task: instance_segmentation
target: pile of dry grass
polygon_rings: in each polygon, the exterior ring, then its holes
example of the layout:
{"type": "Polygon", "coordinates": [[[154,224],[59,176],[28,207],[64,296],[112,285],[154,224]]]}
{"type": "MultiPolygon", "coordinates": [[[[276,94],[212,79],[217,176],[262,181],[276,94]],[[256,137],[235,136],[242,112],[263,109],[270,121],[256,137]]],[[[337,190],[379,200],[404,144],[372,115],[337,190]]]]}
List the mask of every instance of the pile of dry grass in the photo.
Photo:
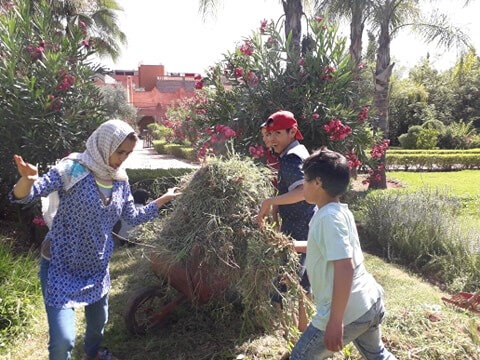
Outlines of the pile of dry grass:
{"type": "MultiPolygon", "coordinates": [[[[280,277],[289,279],[288,292],[280,293],[283,297],[284,315],[293,312],[300,288],[297,278],[298,256],[294,251],[290,239],[271,228],[260,230],[254,221],[262,200],[272,195],[271,173],[268,169],[256,165],[250,160],[235,155],[227,159],[209,158],[200,169],[184,178],[181,185],[183,195],[175,200],[172,209],[161,219],[143,226],[141,230],[141,238],[154,246],[155,252],[187,267],[197,262],[208,271],[205,279],[207,284],[215,282],[218,278],[225,279],[229,285],[226,294],[236,293],[241,302],[241,315],[245,326],[269,328],[273,324],[272,319],[279,319],[279,312],[271,301],[272,295],[278,291],[278,281],[280,277]]],[[[228,311],[233,309],[224,301],[216,301],[217,309],[228,311]]],[[[225,299],[225,292],[221,291],[214,299],[219,300],[225,299]]]]}

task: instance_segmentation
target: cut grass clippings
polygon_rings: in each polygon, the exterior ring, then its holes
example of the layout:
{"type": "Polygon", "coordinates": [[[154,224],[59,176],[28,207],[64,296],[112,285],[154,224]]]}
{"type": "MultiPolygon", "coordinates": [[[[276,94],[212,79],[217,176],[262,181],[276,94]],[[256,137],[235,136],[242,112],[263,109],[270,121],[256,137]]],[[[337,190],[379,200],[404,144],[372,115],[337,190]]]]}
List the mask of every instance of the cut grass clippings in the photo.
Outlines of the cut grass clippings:
{"type": "MultiPolygon", "coordinates": [[[[189,273],[193,288],[199,291],[192,294],[186,293],[191,300],[202,300],[204,291],[214,294],[214,301],[209,305],[214,307],[212,312],[221,317],[237,316],[244,322],[241,329],[249,331],[258,327],[265,329],[272,327],[279,311],[271,300],[273,294],[277,293],[283,297],[283,307],[287,310],[293,311],[299,296],[299,286],[297,277],[298,257],[292,246],[291,239],[270,228],[260,229],[254,221],[261,201],[273,194],[271,173],[267,168],[256,165],[252,160],[233,155],[226,159],[212,157],[202,164],[202,167],[186,178],[181,186],[182,195],[174,202],[171,210],[162,218],[145,225],[136,233],[136,237],[152,246],[146,255],[156,263],[170,263],[170,265],[158,267],[161,276],[174,278],[173,273],[189,273]],[[277,279],[281,276],[289,279],[288,291],[280,292],[277,279]],[[231,312],[236,310],[227,302],[232,295],[238,299],[241,310],[237,315],[231,312]]],[[[183,284],[176,281],[178,287],[183,284]]]]}
{"type": "MultiPolygon", "coordinates": [[[[128,360],[234,359],[243,354],[250,360],[265,359],[278,360],[290,347],[280,332],[270,335],[259,332],[243,336],[237,331],[241,325],[239,319],[232,318],[221,321],[212,316],[206,308],[195,309],[188,302],[179,305],[165,326],[145,336],[132,336],[126,330],[123,315],[127,301],[136,289],[149,285],[160,285],[159,281],[146,266],[147,261],[132,253],[141,250],[137,248],[118,247],[111,260],[112,289],[110,293],[110,318],[106,328],[105,343],[119,359],[128,360]]],[[[480,359],[479,333],[474,331],[480,324],[480,317],[464,311],[445,307],[441,300],[442,292],[398,266],[386,263],[379,258],[366,254],[366,267],[384,288],[387,312],[386,318],[382,327],[384,342],[399,360],[416,359],[422,360],[445,359],[480,359]]],[[[47,323],[44,317],[38,319],[28,341],[18,341],[14,347],[9,348],[10,356],[0,358],[7,360],[43,360],[47,358],[47,323]]],[[[82,311],[77,314],[77,342],[73,359],[81,359],[84,319],[82,311]]],[[[351,357],[337,355],[335,359],[361,359],[357,351],[350,346],[351,357]]]]}

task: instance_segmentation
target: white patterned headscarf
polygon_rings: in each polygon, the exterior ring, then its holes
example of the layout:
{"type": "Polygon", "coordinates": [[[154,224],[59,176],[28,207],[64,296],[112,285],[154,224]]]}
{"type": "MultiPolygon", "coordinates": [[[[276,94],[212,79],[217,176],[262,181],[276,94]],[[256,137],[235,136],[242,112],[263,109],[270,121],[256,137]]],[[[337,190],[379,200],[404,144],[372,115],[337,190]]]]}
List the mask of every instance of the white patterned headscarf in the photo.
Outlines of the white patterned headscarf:
{"type": "MultiPolygon", "coordinates": [[[[114,119],[102,123],[89,137],[86,144],[86,150],[81,153],[73,153],[60,161],[69,160],[73,160],[79,163],[85,167],[97,177],[103,179],[112,180],[127,181],[128,177],[124,168],[114,168],[109,165],[109,158],[121,144],[125,140],[128,135],[135,132],[133,128],[128,124],[121,120],[114,119]]],[[[81,176],[71,176],[71,170],[65,173],[61,173],[64,186],[67,191],[70,188],[83,178],[82,174],[77,174],[81,176]]]]}
{"type": "MultiPolygon", "coordinates": [[[[124,121],[118,120],[109,120],[98,127],[87,140],[86,149],[83,153],[73,153],[63,159],[55,166],[61,177],[64,190],[67,191],[92,172],[98,178],[125,181],[129,180],[125,170],[121,168],[112,168],[109,164],[109,158],[125,139],[129,134],[134,133],[134,129],[124,121]]],[[[46,198],[42,198],[42,214],[49,228],[51,227],[60,202],[58,191],[50,193],[46,198]]]]}

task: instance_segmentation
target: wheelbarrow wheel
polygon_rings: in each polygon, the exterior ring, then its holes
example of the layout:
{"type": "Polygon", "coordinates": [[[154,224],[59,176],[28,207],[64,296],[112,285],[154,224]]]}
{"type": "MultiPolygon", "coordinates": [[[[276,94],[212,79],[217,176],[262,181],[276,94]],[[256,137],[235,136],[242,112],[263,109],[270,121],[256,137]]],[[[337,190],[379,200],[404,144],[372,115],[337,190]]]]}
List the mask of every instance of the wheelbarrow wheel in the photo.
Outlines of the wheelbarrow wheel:
{"type": "Polygon", "coordinates": [[[130,297],[127,303],[124,318],[127,329],[131,334],[138,335],[143,335],[154,328],[160,325],[165,319],[161,319],[155,318],[155,314],[159,306],[162,307],[162,299],[165,299],[166,292],[164,287],[154,286],[150,286],[138,290],[130,297]]]}

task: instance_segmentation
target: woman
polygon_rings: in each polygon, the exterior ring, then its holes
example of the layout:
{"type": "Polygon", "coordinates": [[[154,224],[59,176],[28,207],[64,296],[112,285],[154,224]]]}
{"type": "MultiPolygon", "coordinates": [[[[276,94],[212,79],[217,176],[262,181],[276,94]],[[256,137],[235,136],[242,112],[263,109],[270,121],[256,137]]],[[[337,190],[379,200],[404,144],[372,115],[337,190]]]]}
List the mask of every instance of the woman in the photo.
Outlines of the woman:
{"type": "Polygon", "coordinates": [[[108,315],[108,291],[111,287],[108,266],[113,249],[112,228],[119,218],[132,225],[138,225],[158,217],[158,208],[178,196],[174,189],[169,189],[166,193],[143,208],[136,208],[131,194],[127,175],[121,165],[133,150],[137,140],[134,130],[125,122],[118,120],[110,120],[99,126],[87,140],[86,149],[83,153],[74,153],[63,159],[46,174],[39,178],[37,167],[27,163],[18,155],[14,156],[20,177],[10,195],[11,201],[25,204],[58,191],[59,204],[50,229],[42,246],[40,276],[42,289],[49,325],[49,360],[70,359],[75,340],[74,309],[85,305],[86,329],[84,345],[85,359],[114,359],[108,351],[100,347],[108,315]]]}

